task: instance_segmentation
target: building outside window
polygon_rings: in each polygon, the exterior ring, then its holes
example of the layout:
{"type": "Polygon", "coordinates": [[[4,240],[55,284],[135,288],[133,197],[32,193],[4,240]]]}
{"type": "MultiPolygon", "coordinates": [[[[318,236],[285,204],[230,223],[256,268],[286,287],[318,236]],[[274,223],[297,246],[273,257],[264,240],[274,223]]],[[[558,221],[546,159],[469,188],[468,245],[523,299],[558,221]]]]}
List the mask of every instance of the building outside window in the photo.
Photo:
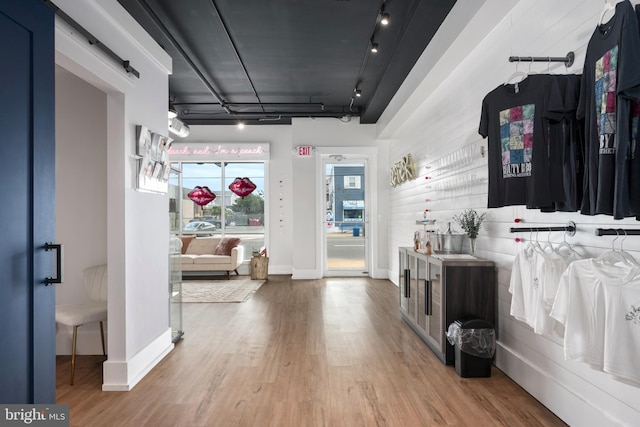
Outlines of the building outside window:
{"type": "Polygon", "coordinates": [[[364,168],[361,166],[332,166],[332,170],[329,174],[332,178],[327,180],[328,191],[327,192],[333,200],[327,205],[332,206],[333,210],[334,222],[341,232],[352,230],[355,227],[360,227],[363,220],[364,212],[364,195],[363,180],[364,168]]]}

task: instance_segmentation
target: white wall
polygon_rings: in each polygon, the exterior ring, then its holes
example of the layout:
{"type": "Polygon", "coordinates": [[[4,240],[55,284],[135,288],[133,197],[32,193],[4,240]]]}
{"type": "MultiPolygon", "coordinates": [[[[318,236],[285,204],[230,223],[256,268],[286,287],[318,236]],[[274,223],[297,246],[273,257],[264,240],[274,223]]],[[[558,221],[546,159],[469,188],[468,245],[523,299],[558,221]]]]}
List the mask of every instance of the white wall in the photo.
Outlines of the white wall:
{"type": "MultiPolygon", "coordinates": [[[[293,279],[321,278],[323,273],[321,262],[322,256],[318,252],[322,249],[320,229],[317,225],[325,218],[325,209],[316,190],[324,187],[324,182],[319,179],[325,175],[319,171],[319,164],[314,159],[293,157],[292,155],[294,183],[293,187],[294,209],[293,233],[295,237],[293,244],[293,279]]],[[[318,148],[326,148],[325,152],[334,151],[338,154],[349,154],[358,153],[358,148],[375,148],[377,144],[375,133],[375,125],[360,125],[358,119],[346,122],[333,118],[299,118],[292,121],[292,146],[309,145],[318,148]]],[[[370,273],[374,273],[380,262],[375,262],[370,273]]],[[[372,228],[370,236],[375,236],[380,233],[372,228]]],[[[377,169],[377,164],[369,165],[369,171],[377,169]]],[[[376,199],[368,202],[376,203],[376,199]]]]}
{"type": "MultiPolygon", "coordinates": [[[[129,390],[172,348],[168,306],[168,196],[135,192],[135,125],[144,125],[157,132],[168,134],[166,112],[168,89],[168,75],[171,69],[171,59],[142,29],[115,0],[80,2],[73,0],[57,0],[55,4],[117,54],[139,71],[140,79],[127,74],[122,67],[89,43],[62,21],[56,17],[56,64],[106,93],[106,152],[98,160],[108,176],[106,191],[106,240],[94,243],[106,248],[109,278],[108,297],[108,359],[104,365],[104,390],[129,390]]],[[[83,144],[94,144],[89,135],[84,135],[83,144]]]]}
{"type": "MultiPolygon", "coordinates": [[[[389,190],[389,276],[397,283],[398,273],[397,247],[412,245],[413,232],[419,228],[415,223],[425,208],[431,209],[429,216],[442,224],[467,207],[487,211],[486,159],[480,156],[480,147],[487,144],[478,134],[481,101],[487,93],[505,81],[516,67],[507,61],[510,55],[531,56],[563,56],[570,51],[576,52],[575,64],[568,72],[581,73],[587,43],[599,18],[604,2],[593,0],[531,0],[511,1],[487,0],[459,36],[418,85],[412,82],[416,89],[405,104],[385,112],[378,126],[379,135],[389,139],[388,167],[410,152],[413,156],[419,172],[418,179],[389,190]],[[467,146],[475,146],[473,161],[454,170],[436,169],[438,160],[467,146]],[[437,187],[454,184],[455,180],[475,175],[476,179],[470,188],[436,191],[437,187]]],[[[602,215],[591,217],[573,213],[544,213],[518,206],[488,210],[489,221],[477,241],[477,255],[494,261],[498,269],[498,346],[496,365],[571,426],[638,425],[640,418],[640,388],[621,383],[580,363],[564,361],[561,340],[534,334],[530,328],[509,315],[511,297],[508,287],[513,259],[522,246],[509,231],[515,218],[524,218],[526,226],[563,225],[570,220],[577,223],[578,233],[568,241],[585,255],[594,256],[611,247],[612,237],[595,237],[595,227],[639,227],[639,223],[632,219],[614,222],[610,217],[602,215]]],[[[640,257],[640,240],[629,237],[623,247],[640,257]]],[[[562,64],[552,64],[551,73],[567,73],[562,64]]],[[[459,0],[454,9],[467,7],[472,0],[459,0]]],[[[547,64],[533,64],[530,69],[545,72],[547,64]]],[[[562,241],[562,233],[551,235],[551,241],[562,241]]]]}
{"type": "MultiPolygon", "coordinates": [[[[56,240],[64,243],[64,282],[56,286],[56,304],[77,304],[87,302],[87,297],[81,282],[82,270],[89,266],[106,263],[107,259],[107,170],[105,161],[107,149],[106,94],[92,86],[60,67],[56,67],[55,79],[56,93],[56,240]]],[[[100,335],[98,324],[91,324],[78,329],[77,354],[102,354],[100,335]]],[[[56,337],[57,354],[71,354],[72,328],[59,326],[56,337]]]]}
{"type": "MultiPolygon", "coordinates": [[[[219,142],[223,143],[246,142],[270,142],[270,159],[267,170],[268,197],[266,203],[268,212],[266,244],[269,250],[270,262],[269,270],[271,274],[292,274],[294,279],[305,278],[318,278],[322,276],[322,267],[319,262],[319,253],[317,216],[324,208],[319,202],[316,191],[319,185],[316,158],[299,158],[293,154],[293,149],[300,145],[309,145],[338,153],[348,151],[356,154],[361,148],[378,151],[374,125],[360,125],[356,119],[348,123],[332,118],[314,119],[295,118],[290,125],[246,126],[241,131],[234,126],[192,126],[190,135],[182,142],[219,142]]],[[[388,267],[386,246],[375,245],[374,277],[386,276],[388,267]]],[[[374,232],[386,242],[386,233],[379,220],[376,221],[378,229],[374,232]]],[[[373,170],[386,170],[375,163],[373,170]]],[[[380,182],[379,174],[375,174],[376,179],[380,182]]],[[[385,162],[377,157],[379,163],[385,162]]]]}

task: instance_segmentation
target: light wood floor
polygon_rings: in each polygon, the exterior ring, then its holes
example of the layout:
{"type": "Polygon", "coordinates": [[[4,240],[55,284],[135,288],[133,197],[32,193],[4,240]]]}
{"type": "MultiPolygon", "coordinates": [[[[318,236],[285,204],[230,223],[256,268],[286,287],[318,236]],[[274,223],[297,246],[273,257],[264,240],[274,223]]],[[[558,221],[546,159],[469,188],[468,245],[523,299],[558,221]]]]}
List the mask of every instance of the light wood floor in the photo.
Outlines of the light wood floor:
{"type": "Polygon", "coordinates": [[[172,352],[130,392],[101,392],[101,356],[79,356],[75,386],[68,386],[69,356],[59,356],[57,367],[57,402],[70,404],[71,426],[276,426],[280,427],[337,426],[563,426],[559,419],[494,367],[491,378],[460,378],[452,367],[443,365],[399,317],[397,289],[390,281],[356,278],[291,281],[287,276],[271,277],[248,302],[237,304],[184,304],[184,337],[172,352]]]}

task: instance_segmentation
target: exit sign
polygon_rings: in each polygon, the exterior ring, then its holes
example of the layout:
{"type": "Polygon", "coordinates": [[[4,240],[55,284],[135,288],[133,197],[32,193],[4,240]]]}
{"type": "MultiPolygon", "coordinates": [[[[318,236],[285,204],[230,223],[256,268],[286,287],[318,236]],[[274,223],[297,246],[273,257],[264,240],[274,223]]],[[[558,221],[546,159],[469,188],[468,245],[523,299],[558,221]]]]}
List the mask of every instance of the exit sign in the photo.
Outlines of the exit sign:
{"type": "Polygon", "coordinates": [[[297,149],[297,155],[301,157],[306,157],[311,156],[313,151],[313,147],[311,146],[298,146],[297,149]]]}

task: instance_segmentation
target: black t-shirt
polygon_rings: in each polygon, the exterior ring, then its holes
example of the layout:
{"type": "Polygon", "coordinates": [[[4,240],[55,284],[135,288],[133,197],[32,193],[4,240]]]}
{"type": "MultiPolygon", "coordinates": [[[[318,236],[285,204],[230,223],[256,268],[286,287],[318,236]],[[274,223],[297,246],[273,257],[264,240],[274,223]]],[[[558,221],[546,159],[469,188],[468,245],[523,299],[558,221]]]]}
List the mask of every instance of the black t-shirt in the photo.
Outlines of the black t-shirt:
{"type": "Polygon", "coordinates": [[[633,9],[628,0],[617,4],[614,17],[608,22],[597,27],[588,44],[584,66],[577,117],[585,119],[585,176],[583,200],[581,212],[588,215],[609,214],[618,219],[631,215],[629,202],[628,167],[627,157],[630,144],[630,129],[631,99],[637,99],[640,95],[640,39],[638,35],[638,25],[633,9]]]}
{"type": "Polygon", "coordinates": [[[531,75],[518,84],[500,85],[483,98],[479,134],[488,138],[488,165],[489,173],[488,208],[515,205],[525,205],[528,209],[553,206],[550,189],[547,140],[548,136],[546,121],[550,99],[559,97],[553,77],[546,75],[531,75]]]}
{"type": "MultiPolygon", "coordinates": [[[[633,99],[632,104],[631,118],[632,134],[628,157],[629,159],[629,189],[631,210],[632,214],[636,215],[636,219],[640,220],[640,150],[638,147],[638,139],[640,122],[639,118],[640,114],[640,101],[633,99]]],[[[635,5],[636,18],[640,24],[640,5],[635,5]]]]}
{"type": "Polygon", "coordinates": [[[552,209],[542,209],[546,212],[555,211],[575,212],[579,209],[582,198],[583,174],[583,162],[584,140],[582,135],[584,126],[583,121],[576,118],[576,112],[579,99],[581,75],[554,75],[561,98],[557,101],[551,101],[549,108],[549,172],[552,196],[555,203],[552,209]]]}

